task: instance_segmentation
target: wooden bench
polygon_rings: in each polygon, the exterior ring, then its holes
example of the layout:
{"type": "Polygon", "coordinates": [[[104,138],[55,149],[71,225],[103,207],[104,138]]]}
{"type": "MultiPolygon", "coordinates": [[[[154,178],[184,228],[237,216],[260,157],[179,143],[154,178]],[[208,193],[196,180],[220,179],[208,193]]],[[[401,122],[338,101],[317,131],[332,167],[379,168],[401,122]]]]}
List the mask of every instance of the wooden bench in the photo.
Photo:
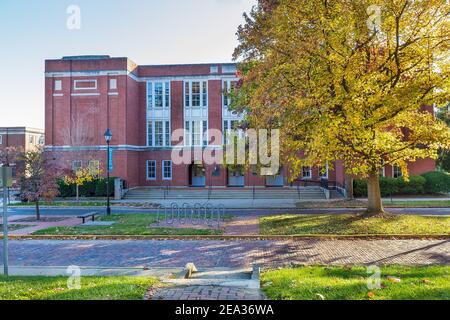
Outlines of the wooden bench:
{"type": "Polygon", "coordinates": [[[82,223],[84,224],[86,219],[92,217],[92,221],[95,221],[95,216],[99,214],[98,212],[89,212],[91,213],[87,213],[82,215],[80,215],[76,217],[82,219],[82,223]]]}

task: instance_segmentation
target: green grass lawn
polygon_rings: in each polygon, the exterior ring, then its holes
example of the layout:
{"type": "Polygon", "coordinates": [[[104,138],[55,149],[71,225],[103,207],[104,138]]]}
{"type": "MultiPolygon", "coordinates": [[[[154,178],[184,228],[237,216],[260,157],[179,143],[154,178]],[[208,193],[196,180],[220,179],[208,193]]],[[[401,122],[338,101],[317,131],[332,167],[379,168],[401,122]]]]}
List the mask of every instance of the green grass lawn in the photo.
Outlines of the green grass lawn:
{"type": "Polygon", "coordinates": [[[102,216],[96,219],[99,221],[114,221],[115,224],[108,226],[87,226],[65,227],[53,227],[37,231],[32,234],[39,235],[207,235],[222,234],[224,230],[210,229],[178,228],[156,227],[151,227],[156,221],[156,214],[114,214],[110,216],[102,216]]]}
{"type": "Polygon", "coordinates": [[[10,277],[0,276],[0,300],[101,300],[142,300],[144,295],[148,288],[158,282],[157,278],[141,277],[81,277],[81,289],[68,289],[67,284],[68,277],[18,277],[14,276],[10,277]]]}
{"type": "Polygon", "coordinates": [[[414,201],[396,200],[390,201],[392,200],[384,200],[383,203],[386,207],[450,207],[450,200],[434,200],[436,201],[424,200],[414,201]]]}
{"type": "Polygon", "coordinates": [[[289,269],[270,270],[263,273],[261,277],[262,287],[269,299],[278,300],[383,300],[432,300],[437,299],[450,300],[450,267],[446,266],[414,267],[392,266],[381,267],[381,289],[369,289],[367,285],[369,276],[373,275],[373,271],[368,274],[366,267],[354,267],[350,268],[338,267],[305,267],[289,269]],[[400,278],[400,282],[391,282],[388,277],[400,278]]]}
{"type": "Polygon", "coordinates": [[[391,217],[383,218],[374,217],[368,218],[364,218],[357,214],[311,215],[298,215],[287,214],[283,215],[266,216],[260,218],[260,233],[264,235],[304,235],[308,234],[349,235],[363,234],[376,235],[403,234],[412,234],[416,235],[429,234],[449,234],[450,228],[450,217],[428,217],[409,215],[396,215],[391,217]]]}
{"type": "MultiPolygon", "coordinates": [[[[367,208],[367,201],[356,199],[353,200],[337,200],[323,201],[311,202],[307,201],[303,202],[297,202],[295,207],[302,208],[367,208]]],[[[383,205],[388,208],[391,207],[416,207],[420,208],[423,207],[425,208],[430,207],[450,207],[450,200],[420,200],[416,201],[400,200],[387,200],[383,200],[383,205]]]]}

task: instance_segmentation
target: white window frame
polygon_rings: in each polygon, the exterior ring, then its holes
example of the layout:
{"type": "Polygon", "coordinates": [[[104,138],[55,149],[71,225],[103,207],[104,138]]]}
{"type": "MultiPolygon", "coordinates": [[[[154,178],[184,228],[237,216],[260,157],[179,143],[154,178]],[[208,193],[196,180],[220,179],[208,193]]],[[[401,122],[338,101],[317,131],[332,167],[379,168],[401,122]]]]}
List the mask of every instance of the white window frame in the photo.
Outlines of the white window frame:
{"type": "Polygon", "coordinates": [[[146,163],[146,180],[148,181],[152,181],[156,180],[157,176],[157,161],[155,160],[147,160],[146,163]],[[153,163],[154,165],[154,177],[149,177],[149,163],[153,163]]]}
{"type": "Polygon", "coordinates": [[[229,144],[230,142],[229,138],[232,134],[234,132],[237,137],[241,139],[245,138],[245,134],[244,130],[237,128],[239,129],[233,129],[233,123],[238,123],[239,125],[240,120],[238,119],[223,119],[222,122],[222,134],[223,144],[229,144]]]}
{"type": "Polygon", "coordinates": [[[171,160],[162,160],[162,180],[172,180],[173,173],[172,172],[173,168],[172,167],[173,165],[171,160]],[[170,163],[169,167],[170,169],[170,177],[165,177],[165,173],[166,163],[170,163]]]}
{"type": "Polygon", "coordinates": [[[392,165],[392,178],[399,178],[403,177],[403,174],[400,167],[396,165],[392,165]],[[395,176],[395,168],[399,168],[398,169],[400,173],[400,175],[396,177],[395,176]]]}
{"type": "Polygon", "coordinates": [[[54,83],[54,91],[61,91],[62,89],[62,80],[55,80],[54,83]]]}
{"type": "Polygon", "coordinates": [[[318,172],[319,178],[324,178],[328,179],[329,177],[329,171],[328,160],[325,167],[326,169],[325,175],[324,175],[321,173],[321,169],[324,167],[320,166],[318,168],[319,171],[318,172]]]}
{"type": "Polygon", "coordinates": [[[0,145],[4,144],[3,143],[3,135],[0,135],[0,145]]]}
{"type": "Polygon", "coordinates": [[[117,78],[110,78],[109,81],[109,89],[112,90],[117,90],[117,78]]]}
{"type": "Polygon", "coordinates": [[[307,180],[311,180],[312,178],[312,167],[310,166],[302,166],[302,179],[307,180]],[[309,168],[309,177],[305,177],[303,173],[304,173],[303,169],[305,168],[309,168]]]}
{"type": "Polygon", "coordinates": [[[184,146],[201,147],[205,147],[209,145],[209,124],[208,120],[202,119],[198,119],[194,120],[186,120],[184,123],[184,146]],[[198,138],[198,144],[194,143],[194,138],[198,138]],[[194,126],[196,130],[197,128],[197,132],[194,132],[194,126]],[[206,131],[205,128],[204,124],[206,124],[206,131]],[[185,125],[188,124],[188,127],[185,125]]]}
{"type": "Polygon", "coordinates": [[[147,137],[146,141],[147,147],[163,148],[170,147],[171,147],[171,123],[169,120],[157,119],[155,120],[148,120],[147,123],[147,129],[146,127],[147,137]],[[161,122],[162,124],[162,145],[156,145],[156,122],[161,122]],[[149,139],[151,136],[151,145],[149,139]],[[151,124],[151,128],[149,128],[149,124],[151,124]],[[167,135],[167,131],[168,129],[168,133],[167,135]],[[150,130],[148,130],[151,129],[151,133],[150,130]]]}
{"type": "Polygon", "coordinates": [[[72,163],[72,171],[75,173],[78,171],[74,168],[78,167],[76,168],[81,169],[83,168],[83,164],[82,160],[73,160],[72,163]],[[75,163],[79,163],[79,166],[75,166],[75,163]]]}
{"type": "Polygon", "coordinates": [[[222,83],[223,88],[222,91],[222,107],[228,109],[231,103],[231,99],[228,95],[231,91],[233,88],[233,84],[232,86],[233,82],[235,87],[236,86],[238,81],[237,79],[228,80],[227,78],[227,80],[223,80],[222,83]]]}
{"type": "Polygon", "coordinates": [[[88,164],[88,168],[90,172],[91,175],[98,177],[100,172],[100,161],[98,160],[89,160],[88,164]],[[95,168],[96,172],[96,174],[94,175],[92,169],[95,168]],[[94,164],[96,165],[91,165],[94,164]]]}
{"type": "Polygon", "coordinates": [[[156,109],[160,110],[163,109],[170,109],[171,107],[171,82],[169,81],[147,81],[146,86],[146,100],[147,110],[156,109]],[[156,107],[156,97],[155,90],[156,84],[162,84],[162,107],[156,107]],[[149,102],[151,98],[151,106],[149,102]]]}
{"type": "Polygon", "coordinates": [[[183,82],[183,95],[184,107],[187,108],[193,108],[197,109],[204,108],[208,108],[209,102],[209,85],[207,80],[203,80],[199,79],[200,80],[187,80],[183,82]],[[193,106],[192,101],[193,103],[193,95],[192,93],[193,83],[199,83],[200,97],[200,105],[198,106],[193,106]],[[204,92],[204,89],[206,89],[206,92],[204,92]],[[206,104],[204,103],[206,100],[206,104]]]}
{"type": "Polygon", "coordinates": [[[97,90],[98,88],[97,83],[97,79],[89,80],[85,79],[87,80],[74,80],[74,90],[97,90]],[[90,82],[95,84],[94,87],[77,87],[78,83],[87,83],[90,82]]]}

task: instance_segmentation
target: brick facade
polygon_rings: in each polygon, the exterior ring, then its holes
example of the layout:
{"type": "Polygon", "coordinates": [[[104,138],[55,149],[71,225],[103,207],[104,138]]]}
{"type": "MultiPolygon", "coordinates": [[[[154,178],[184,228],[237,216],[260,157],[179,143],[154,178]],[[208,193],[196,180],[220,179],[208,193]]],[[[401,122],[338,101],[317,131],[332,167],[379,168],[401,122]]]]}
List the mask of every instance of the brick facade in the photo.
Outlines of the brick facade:
{"type": "MultiPolygon", "coordinates": [[[[0,127],[0,154],[6,150],[11,147],[15,147],[18,151],[22,151],[26,152],[28,151],[35,150],[39,146],[44,146],[44,130],[35,128],[19,127],[0,127]]],[[[10,162],[5,164],[13,167],[13,178],[16,183],[17,181],[18,170],[21,170],[23,165],[21,160],[15,159],[10,162]]],[[[1,158],[0,160],[0,166],[3,165],[1,158]]]]}
{"type": "MultiPolygon", "coordinates": [[[[192,121],[201,126],[206,121],[209,134],[212,129],[223,130],[223,121],[240,120],[239,116],[229,113],[222,97],[226,81],[237,81],[235,64],[207,64],[187,65],[139,66],[127,58],[111,58],[107,56],[79,56],[45,61],[45,133],[46,149],[54,159],[70,169],[73,160],[81,160],[84,168],[92,160],[99,160],[104,173],[107,156],[106,144],[103,136],[106,128],[110,128],[113,134],[111,145],[113,152],[113,170],[110,175],[123,178],[130,187],[141,186],[188,186],[193,184],[193,174],[197,172],[193,165],[196,161],[192,155],[190,163],[177,165],[173,163],[171,179],[163,179],[163,161],[171,159],[172,150],[189,149],[188,147],[176,147],[177,140],[163,146],[149,146],[147,137],[148,121],[155,121],[150,129],[155,131],[152,140],[156,138],[156,125],[165,132],[167,121],[171,135],[176,129],[184,129],[187,121],[192,125],[192,121]],[[160,86],[152,98],[152,106],[157,100],[156,93],[162,93],[158,98],[158,103],[168,101],[169,107],[148,109],[148,83],[160,86]],[[195,86],[199,88],[201,107],[186,109],[186,82],[191,82],[188,88],[192,90],[189,103],[193,103],[195,86]],[[147,176],[147,160],[156,160],[156,176],[150,180],[147,176]],[[204,86],[207,86],[207,96],[203,99],[204,86]],[[169,100],[165,95],[168,89],[169,100]]],[[[226,168],[214,165],[204,165],[204,185],[222,187],[228,186],[230,182],[226,168]]],[[[245,186],[266,186],[266,178],[247,170],[242,180],[245,186]]],[[[329,180],[344,184],[344,170],[341,161],[336,161],[334,168],[327,173],[329,180]]],[[[434,170],[434,162],[430,160],[422,160],[410,165],[412,174],[434,170]]],[[[213,141],[209,135],[207,150],[217,148],[223,141],[213,141]]],[[[313,167],[311,180],[319,181],[319,170],[313,167]]],[[[278,179],[278,184],[287,185],[287,167],[283,178],[278,179]]],[[[393,169],[386,168],[387,177],[393,169]]]]}

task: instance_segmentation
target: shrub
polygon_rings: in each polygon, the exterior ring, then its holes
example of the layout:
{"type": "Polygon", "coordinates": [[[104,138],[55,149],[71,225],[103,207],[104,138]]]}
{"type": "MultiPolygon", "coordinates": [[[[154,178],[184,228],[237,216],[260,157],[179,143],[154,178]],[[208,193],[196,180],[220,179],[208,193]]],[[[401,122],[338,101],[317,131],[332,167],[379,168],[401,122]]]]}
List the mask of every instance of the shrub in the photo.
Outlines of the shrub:
{"type": "MultiPolygon", "coordinates": [[[[420,194],[424,193],[426,189],[425,185],[426,179],[421,176],[410,176],[408,183],[403,178],[381,177],[380,180],[380,191],[382,197],[386,197],[392,195],[420,194]]],[[[354,197],[367,197],[367,181],[364,179],[354,179],[354,197]]]]}
{"type": "Polygon", "coordinates": [[[94,179],[94,180],[86,182],[81,186],[79,188],[80,196],[87,197],[91,197],[95,196],[95,192],[97,183],[98,183],[98,179],[94,179]]]}
{"type": "MultiPolygon", "coordinates": [[[[95,196],[99,197],[103,197],[107,196],[106,183],[107,179],[105,178],[100,178],[102,179],[98,179],[97,182],[95,192],[95,196]]],[[[111,177],[109,181],[109,194],[110,196],[114,196],[114,182],[115,178],[111,177]]]]}
{"type": "Polygon", "coordinates": [[[426,180],[424,188],[427,193],[446,193],[450,192],[450,174],[444,172],[438,171],[432,171],[434,172],[429,172],[421,175],[426,180]]]}
{"type": "Polygon", "coordinates": [[[409,181],[405,182],[403,178],[399,179],[398,180],[398,184],[399,188],[398,193],[401,194],[421,194],[425,193],[425,186],[426,180],[424,177],[420,176],[410,176],[409,181]]]}
{"type": "Polygon", "coordinates": [[[354,179],[354,188],[353,192],[355,197],[363,197],[367,196],[367,181],[362,179],[354,179]]]}
{"type": "Polygon", "coordinates": [[[381,196],[384,197],[396,194],[398,194],[400,190],[399,181],[400,179],[393,178],[389,177],[380,177],[380,188],[381,196]]]}
{"type": "Polygon", "coordinates": [[[60,195],[62,197],[75,197],[76,195],[76,186],[73,184],[67,184],[61,179],[57,181],[59,189],[60,195]]]}
{"type": "MultiPolygon", "coordinates": [[[[92,181],[84,183],[83,185],[79,187],[79,192],[81,197],[106,197],[106,178],[101,178],[99,179],[95,179],[92,181]]],[[[61,197],[76,197],[76,188],[75,184],[67,184],[62,180],[58,180],[58,184],[61,197]]],[[[114,195],[114,178],[110,178],[110,196],[114,195]]]]}

